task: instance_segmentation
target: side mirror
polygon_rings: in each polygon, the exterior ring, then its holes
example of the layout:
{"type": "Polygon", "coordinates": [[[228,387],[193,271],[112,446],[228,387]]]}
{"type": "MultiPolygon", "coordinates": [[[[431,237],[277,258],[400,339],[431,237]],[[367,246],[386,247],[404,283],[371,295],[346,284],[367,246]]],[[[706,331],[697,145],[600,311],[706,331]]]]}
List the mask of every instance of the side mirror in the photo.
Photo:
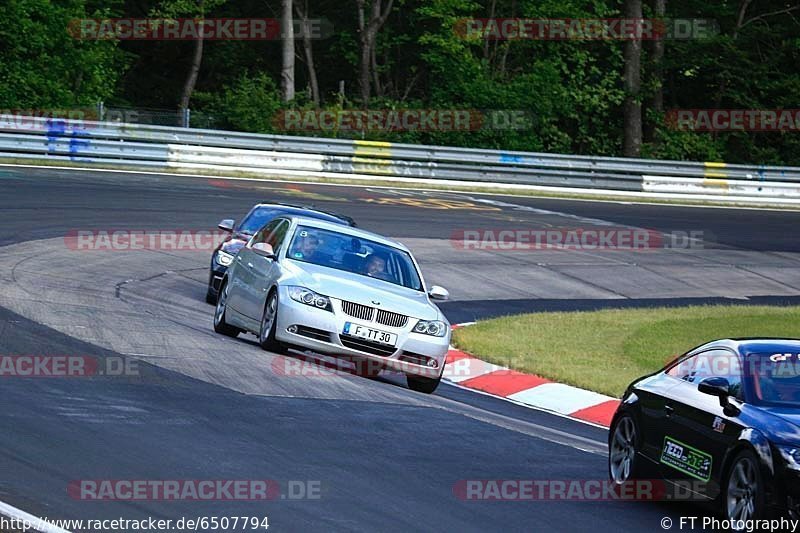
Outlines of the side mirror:
{"type": "Polygon", "coordinates": [[[729,396],[730,392],[730,385],[727,379],[723,377],[708,377],[701,381],[698,386],[698,390],[702,393],[720,397],[720,398],[729,396]]]}
{"type": "Polygon", "coordinates": [[[218,228],[224,231],[231,232],[232,232],[235,224],[235,221],[232,219],[224,219],[218,224],[218,228]]]}
{"type": "Polygon", "coordinates": [[[271,245],[266,243],[256,243],[252,246],[252,250],[257,254],[268,259],[274,260],[277,259],[277,255],[275,254],[273,249],[271,245]]]}
{"type": "Polygon", "coordinates": [[[739,409],[729,402],[730,392],[730,382],[725,378],[716,376],[703,379],[698,385],[698,391],[705,394],[718,397],[720,406],[724,408],[725,415],[734,416],[738,414],[739,409]]]}
{"type": "Polygon", "coordinates": [[[448,291],[444,288],[440,286],[434,285],[430,287],[430,289],[428,293],[429,297],[434,300],[448,300],[450,296],[448,291]]]}

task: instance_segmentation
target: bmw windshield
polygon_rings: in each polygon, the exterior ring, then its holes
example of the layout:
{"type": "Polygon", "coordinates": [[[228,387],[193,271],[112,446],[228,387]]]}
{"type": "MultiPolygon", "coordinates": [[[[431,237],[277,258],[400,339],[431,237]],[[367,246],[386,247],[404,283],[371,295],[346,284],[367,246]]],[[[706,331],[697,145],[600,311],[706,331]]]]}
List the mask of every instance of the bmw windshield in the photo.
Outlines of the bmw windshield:
{"type": "Polygon", "coordinates": [[[357,274],[419,291],[423,290],[421,279],[414,263],[408,253],[397,248],[347,234],[306,226],[298,226],[286,256],[293,260],[317,265],[357,274]]]}

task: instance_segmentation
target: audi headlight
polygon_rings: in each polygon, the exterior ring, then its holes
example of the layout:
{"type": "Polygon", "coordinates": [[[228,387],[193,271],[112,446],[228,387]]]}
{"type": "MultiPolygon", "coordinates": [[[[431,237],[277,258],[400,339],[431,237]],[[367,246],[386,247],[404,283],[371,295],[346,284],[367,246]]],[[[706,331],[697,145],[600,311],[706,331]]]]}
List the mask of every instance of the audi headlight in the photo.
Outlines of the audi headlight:
{"type": "Polygon", "coordinates": [[[447,332],[447,326],[444,322],[436,320],[431,321],[419,320],[412,331],[416,333],[429,335],[437,337],[443,337],[447,332]]]}
{"type": "Polygon", "coordinates": [[[215,259],[218,264],[222,266],[227,266],[231,265],[235,256],[221,250],[219,250],[216,255],[215,259]]]}
{"type": "Polygon", "coordinates": [[[294,300],[303,304],[320,309],[332,312],[333,311],[331,303],[329,298],[304,287],[295,286],[288,287],[290,297],[294,300]]]}
{"type": "Polygon", "coordinates": [[[791,446],[780,446],[780,444],[777,448],[783,458],[786,462],[788,467],[793,470],[800,471],[800,448],[791,446]]]}

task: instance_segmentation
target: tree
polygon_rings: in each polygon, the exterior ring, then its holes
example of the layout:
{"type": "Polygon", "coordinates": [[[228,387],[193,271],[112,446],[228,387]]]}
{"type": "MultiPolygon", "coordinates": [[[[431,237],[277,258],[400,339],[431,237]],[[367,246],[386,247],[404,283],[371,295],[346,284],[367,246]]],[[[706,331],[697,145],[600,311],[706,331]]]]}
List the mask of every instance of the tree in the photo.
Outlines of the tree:
{"type": "Polygon", "coordinates": [[[0,19],[0,107],[9,110],[37,109],[41,111],[81,106],[91,106],[114,95],[119,79],[127,67],[127,60],[115,40],[96,40],[81,34],[79,21],[91,18],[104,18],[120,16],[121,2],[106,2],[106,7],[98,11],[90,11],[85,0],[53,3],[47,0],[6,0],[3,7],[3,15],[0,19]]]}
{"type": "MultiPolygon", "coordinates": [[[[161,0],[158,6],[151,11],[151,16],[174,19],[188,16],[203,19],[206,13],[224,4],[227,0],[161,0]]],[[[204,50],[204,31],[199,31],[194,41],[194,45],[188,71],[183,86],[178,106],[182,109],[189,108],[190,101],[196,85],[202,63],[204,50]]]]}
{"type": "Polygon", "coordinates": [[[311,27],[309,19],[309,15],[308,0],[303,0],[301,8],[300,3],[295,4],[295,9],[300,20],[302,29],[302,41],[305,61],[307,69],[312,100],[317,107],[321,102],[320,96],[319,85],[314,59],[311,31],[311,27]]]}
{"type": "MultiPolygon", "coordinates": [[[[371,77],[377,70],[377,64],[375,56],[375,50],[378,33],[386,22],[393,6],[393,0],[372,0],[368,14],[366,10],[366,0],[356,0],[358,15],[358,28],[360,40],[360,59],[359,86],[362,104],[366,108],[369,104],[371,93],[371,77]]],[[[376,80],[376,86],[380,82],[376,80]]]]}
{"type": "Polygon", "coordinates": [[[282,57],[281,80],[282,99],[286,102],[293,100],[295,96],[295,41],[293,19],[293,0],[281,0],[281,39],[282,57]]]}
{"type": "MultiPolygon", "coordinates": [[[[624,77],[625,99],[623,109],[623,127],[624,131],[623,146],[623,156],[628,157],[636,157],[640,155],[642,139],[642,112],[640,99],[641,81],[641,61],[642,41],[639,35],[629,35],[624,45],[624,77]]],[[[642,0],[625,0],[625,17],[630,20],[642,20],[642,0]]]]}
{"type": "MultiPolygon", "coordinates": [[[[647,120],[647,128],[645,134],[645,140],[648,142],[653,142],[655,137],[655,125],[656,121],[652,119],[662,117],[664,112],[663,87],[664,82],[663,71],[663,60],[665,49],[665,35],[652,41],[649,64],[649,89],[651,93],[647,106],[651,120],[647,120]]],[[[664,20],[666,13],[666,0],[653,0],[653,12],[655,20],[664,20]]]]}

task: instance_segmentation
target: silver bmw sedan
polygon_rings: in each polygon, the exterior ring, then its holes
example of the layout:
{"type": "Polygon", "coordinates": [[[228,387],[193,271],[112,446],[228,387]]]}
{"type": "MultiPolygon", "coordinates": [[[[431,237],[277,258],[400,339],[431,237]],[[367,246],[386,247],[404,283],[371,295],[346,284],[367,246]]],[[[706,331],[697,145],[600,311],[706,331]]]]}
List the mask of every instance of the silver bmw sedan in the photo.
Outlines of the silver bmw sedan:
{"type": "Polygon", "coordinates": [[[263,349],[281,353],[292,347],[350,359],[359,374],[374,377],[384,368],[405,373],[410,389],[431,394],[440,382],[450,342],[450,324],[432,300],[446,300],[449,295],[443,287],[426,287],[417,263],[406,246],[374,233],[310,218],[295,216],[283,216],[272,220],[253,236],[238,253],[222,282],[214,319],[214,329],[219,333],[234,337],[243,332],[256,334],[263,349]]]}

